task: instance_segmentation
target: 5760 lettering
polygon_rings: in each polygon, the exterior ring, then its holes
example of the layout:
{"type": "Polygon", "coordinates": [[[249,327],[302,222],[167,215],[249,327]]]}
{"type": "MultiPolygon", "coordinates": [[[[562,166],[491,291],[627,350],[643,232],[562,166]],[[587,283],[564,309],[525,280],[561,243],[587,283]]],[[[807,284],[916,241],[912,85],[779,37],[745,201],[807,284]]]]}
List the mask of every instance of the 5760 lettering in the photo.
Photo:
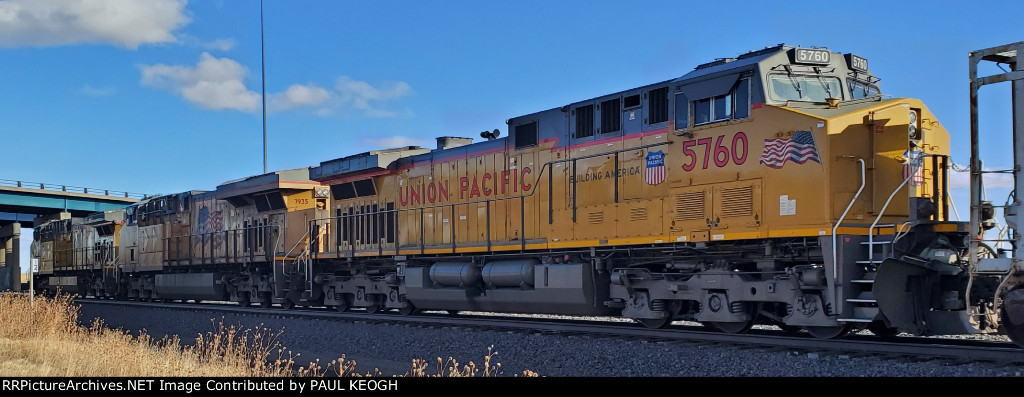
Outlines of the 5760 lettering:
{"type": "Polygon", "coordinates": [[[682,168],[688,172],[694,170],[699,162],[702,169],[707,169],[710,163],[719,168],[724,167],[730,164],[741,165],[745,163],[749,148],[747,137],[744,132],[737,132],[727,141],[725,135],[721,135],[715,138],[709,137],[686,141],[682,143],[683,153],[688,159],[682,168]],[[703,161],[701,162],[699,157],[693,148],[703,145],[703,161]],[[730,142],[728,147],[723,144],[730,142]]]}

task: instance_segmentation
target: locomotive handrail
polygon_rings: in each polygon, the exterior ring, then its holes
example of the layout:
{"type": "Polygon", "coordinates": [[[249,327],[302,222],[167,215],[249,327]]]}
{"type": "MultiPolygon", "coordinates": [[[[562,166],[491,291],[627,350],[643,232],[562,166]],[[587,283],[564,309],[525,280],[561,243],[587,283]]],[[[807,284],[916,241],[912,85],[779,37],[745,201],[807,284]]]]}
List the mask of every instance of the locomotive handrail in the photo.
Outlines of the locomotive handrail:
{"type": "MultiPolygon", "coordinates": [[[[413,208],[398,208],[389,210],[385,209],[366,213],[337,215],[314,219],[309,221],[311,226],[322,221],[335,220],[339,222],[354,219],[358,217],[373,217],[391,213],[395,213],[395,250],[397,254],[401,248],[397,237],[400,233],[398,214],[405,212],[419,212],[421,229],[423,225],[422,218],[425,210],[441,208],[450,208],[454,218],[454,207],[483,203],[487,205],[486,214],[488,224],[486,244],[489,250],[492,244],[490,233],[490,203],[494,202],[520,199],[520,229],[522,234],[519,239],[523,250],[525,250],[526,243],[525,228],[525,198],[533,196],[538,191],[536,182],[534,186],[529,192],[513,196],[501,197],[462,202],[430,205],[413,208]]],[[[577,161],[591,158],[614,155],[618,163],[618,154],[626,152],[669,144],[665,142],[659,142],[611,151],[591,154],[584,156],[550,160],[542,164],[535,180],[539,182],[547,174],[549,178],[548,185],[548,224],[553,223],[553,183],[551,179],[553,164],[570,163],[575,165],[577,161]]],[[[420,230],[420,245],[421,253],[425,248],[424,231],[420,230]]],[[[356,250],[354,240],[350,235],[350,250],[353,257],[356,250]]],[[[455,228],[453,222],[451,243],[454,253],[455,245],[454,232],[455,228]]],[[[575,208],[576,196],[574,193],[571,198],[573,205],[575,223],[575,208]]],[[[383,251],[383,243],[370,243],[378,245],[378,251],[383,251]]],[[[338,245],[338,254],[342,254],[339,240],[338,245]]],[[[617,172],[615,180],[619,180],[617,172]]],[[[616,197],[617,191],[618,184],[616,183],[616,197]]],[[[572,182],[574,188],[576,183],[572,182]]]]}
{"type": "Polygon", "coordinates": [[[248,243],[241,243],[243,251],[241,257],[251,262],[255,262],[258,254],[269,262],[273,262],[273,257],[282,251],[277,251],[275,246],[271,248],[271,242],[267,240],[272,230],[277,230],[279,243],[280,242],[281,232],[278,224],[267,224],[262,226],[254,225],[211,232],[193,233],[177,236],[162,237],[164,244],[164,261],[169,264],[173,262],[179,264],[187,260],[191,266],[197,258],[200,264],[215,264],[217,260],[231,260],[238,261],[240,256],[238,252],[239,246],[238,237],[246,238],[252,232],[252,241],[248,243]],[[223,255],[215,255],[212,240],[222,234],[225,242],[223,255]],[[173,246],[176,253],[182,249],[181,244],[182,240],[187,240],[187,254],[179,254],[174,259],[170,258],[171,242],[175,242],[173,246]],[[262,254],[256,252],[261,250],[256,244],[257,238],[263,238],[265,243],[262,249],[262,254]],[[198,257],[191,247],[197,244],[201,245],[198,257]],[[206,242],[207,238],[211,239],[211,243],[208,249],[206,242]],[[266,231],[259,231],[266,228],[266,231]],[[206,255],[209,249],[209,256],[206,255]]]}
{"type": "MultiPolygon", "coordinates": [[[[833,289],[837,303],[839,300],[839,290],[836,286],[838,279],[838,270],[837,231],[840,226],[865,187],[866,183],[866,175],[865,171],[866,167],[864,159],[858,158],[857,160],[860,166],[860,187],[843,212],[832,229],[832,247],[833,289]]],[[[834,304],[837,316],[842,313],[842,304],[834,304]]],[[[874,248],[869,246],[870,250],[874,248]]]]}
{"type": "Polygon", "coordinates": [[[910,179],[914,177],[914,173],[908,173],[908,176],[903,181],[890,195],[869,228],[868,244],[869,246],[868,257],[869,263],[873,264],[874,258],[873,260],[874,254],[873,243],[874,231],[885,212],[888,206],[897,193],[908,183],[910,179]]]}
{"type": "MultiPolygon", "coordinates": [[[[289,256],[299,245],[303,243],[306,238],[310,236],[311,230],[307,227],[307,232],[297,240],[296,244],[283,255],[281,262],[282,273],[284,270],[285,262],[289,256]]],[[[307,270],[306,268],[305,282],[309,285],[303,286],[310,291],[312,291],[312,275],[309,266],[308,258],[307,259],[306,264],[307,270]]],[[[301,262],[302,255],[308,255],[309,249],[309,245],[307,244],[303,251],[296,256],[296,261],[301,262]]],[[[274,260],[275,266],[275,276],[276,274],[276,265],[277,259],[276,256],[274,260]]],[[[278,239],[278,243],[280,243],[281,233],[279,233],[278,239]]],[[[296,269],[298,269],[298,265],[296,265],[296,269]]],[[[317,231],[319,232],[319,227],[317,231]]]]}

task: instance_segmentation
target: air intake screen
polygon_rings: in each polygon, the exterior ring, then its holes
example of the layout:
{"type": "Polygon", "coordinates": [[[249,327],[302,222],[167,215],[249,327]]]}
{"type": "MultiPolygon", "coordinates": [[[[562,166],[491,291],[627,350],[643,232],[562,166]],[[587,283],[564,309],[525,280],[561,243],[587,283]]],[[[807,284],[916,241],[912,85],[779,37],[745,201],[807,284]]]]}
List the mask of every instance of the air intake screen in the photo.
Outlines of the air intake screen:
{"type": "Polygon", "coordinates": [[[730,188],[721,190],[721,217],[736,217],[751,216],[753,212],[753,194],[751,185],[742,187],[730,188]]]}
{"type": "Polygon", "coordinates": [[[682,221],[693,220],[699,220],[706,219],[705,214],[705,194],[701,191],[678,194],[676,197],[676,203],[675,207],[676,213],[676,220],[682,221]]]}

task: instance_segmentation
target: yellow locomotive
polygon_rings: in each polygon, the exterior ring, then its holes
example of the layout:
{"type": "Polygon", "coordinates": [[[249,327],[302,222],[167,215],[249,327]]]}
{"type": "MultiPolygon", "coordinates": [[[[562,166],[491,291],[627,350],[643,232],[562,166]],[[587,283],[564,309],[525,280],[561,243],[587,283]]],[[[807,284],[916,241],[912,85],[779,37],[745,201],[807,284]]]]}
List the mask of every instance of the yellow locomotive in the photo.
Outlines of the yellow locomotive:
{"type": "MultiPolygon", "coordinates": [[[[901,330],[921,334],[977,332],[993,325],[971,320],[970,310],[983,310],[987,301],[965,302],[966,223],[949,221],[948,182],[949,134],[920,100],[883,97],[864,57],[821,49],[780,45],[701,65],[682,77],[508,119],[508,137],[498,138],[499,131],[481,133],[481,139],[438,137],[436,149],[409,147],[373,151],[328,161],[307,169],[277,172],[220,185],[214,192],[191,192],[154,198],[128,208],[120,234],[115,272],[75,272],[76,283],[92,285],[97,296],[145,299],[208,299],[289,306],[302,305],[412,312],[418,309],[540,313],[620,315],[657,328],[675,320],[696,320],[723,332],[743,332],[759,321],[829,339],[864,326],[883,336],[901,330]]],[[[975,280],[975,288],[991,285],[991,281],[975,280]]]]}

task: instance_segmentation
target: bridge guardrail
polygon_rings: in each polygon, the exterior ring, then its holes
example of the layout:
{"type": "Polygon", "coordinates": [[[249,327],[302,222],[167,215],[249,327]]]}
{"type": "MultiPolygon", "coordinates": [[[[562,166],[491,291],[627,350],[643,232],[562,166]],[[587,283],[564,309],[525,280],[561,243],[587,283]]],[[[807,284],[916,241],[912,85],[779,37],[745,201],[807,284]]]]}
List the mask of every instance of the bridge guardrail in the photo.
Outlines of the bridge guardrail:
{"type": "Polygon", "coordinates": [[[58,184],[35,182],[15,180],[0,179],[0,186],[15,187],[19,188],[36,189],[45,191],[79,193],[99,196],[118,197],[141,199],[146,199],[153,195],[106,189],[102,189],[58,184]]]}

